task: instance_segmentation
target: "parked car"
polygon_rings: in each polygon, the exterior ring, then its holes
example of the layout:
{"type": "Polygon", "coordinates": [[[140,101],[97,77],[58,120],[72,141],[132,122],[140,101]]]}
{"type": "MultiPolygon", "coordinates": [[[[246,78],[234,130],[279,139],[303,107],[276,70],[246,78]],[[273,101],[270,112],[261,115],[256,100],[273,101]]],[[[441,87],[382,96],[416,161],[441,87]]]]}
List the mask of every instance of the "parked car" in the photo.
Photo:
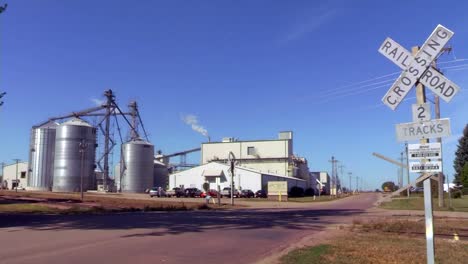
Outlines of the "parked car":
{"type": "Polygon", "coordinates": [[[155,197],[153,196],[160,197],[166,197],[166,191],[161,187],[154,187],[156,188],[152,188],[149,192],[150,197],[155,197]]]}
{"type": "Polygon", "coordinates": [[[166,191],[166,196],[169,197],[175,196],[178,197],[184,197],[185,195],[184,189],[177,187],[176,187],[171,190],[166,191]]]}
{"type": "MultiPolygon", "coordinates": [[[[221,197],[230,197],[231,195],[231,188],[229,187],[225,187],[221,192],[221,197]]],[[[234,190],[233,195],[236,198],[240,197],[240,192],[238,190],[234,190]]]]}
{"type": "Polygon", "coordinates": [[[251,190],[249,189],[245,189],[241,191],[240,196],[242,198],[254,198],[255,196],[254,192],[251,190]]]}
{"type": "Polygon", "coordinates": [[[255,198],[267,198],[267,192],[263,190],[258,190],[255,194],[255,198]]]}
{"type": "Polygon", "coordinates": [[[218,191],[213,189],[209,189],[211,190],[208,190],[208,192],[201,192],[203,193],[199,196],[203,198],[204,198],[208,195],[214,198],[217,198],[218,196],[218,191]]]}
{"type": "Polygon", "coordinates": [[[186,188],[184,192],[185,193],[185,197],[201,197],[202,191],[196,188],[186,188]]]}
{"type": "Polygon", "coordinates": [[[424,188],[422,187],[411,187],[410,190],[410,192],[416,193],[420,193],[424,192],[424,188]]]}

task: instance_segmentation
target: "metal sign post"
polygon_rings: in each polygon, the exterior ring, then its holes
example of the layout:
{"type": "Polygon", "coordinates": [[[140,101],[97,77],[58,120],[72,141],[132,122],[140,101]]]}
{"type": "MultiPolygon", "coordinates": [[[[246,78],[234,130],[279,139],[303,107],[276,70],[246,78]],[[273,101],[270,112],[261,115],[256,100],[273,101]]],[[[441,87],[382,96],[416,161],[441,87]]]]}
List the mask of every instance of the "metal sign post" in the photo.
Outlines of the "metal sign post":
{"type": "Polygon", "coordinates": [[[412,172],[421,172],[425,174],[424,181],[424,197],[426,232],[427,263],[434,264],[434,241],[431,184],[428,172],[438,172],[442,170],[441,153],[441,146],[431,146],[427,144],[429,138],[438,138],[450,135],[450,119],[439,119],[431,120],[430,108],[426,102],[426,98],[424,86],[428,87],[431,91],[445,101],[450,102],[460,89],[456,84],[449,80],[438,71],[431,66],[434,61],[454,34],[453,32],[439,24],[421,47],[414,47],[411,53],[389,37],[379,47],[379,52],[400,67],[403,71],[382,99],[383,103],[394,111],[416,83],[417,104],[413,106],[413,123],[397,124],[396,131],[398,141],[420,140],[420,146],[406,145],[408,168],[412,172]],[[410,158],[419,160],[417,162],[409,162],[410,158]]]}

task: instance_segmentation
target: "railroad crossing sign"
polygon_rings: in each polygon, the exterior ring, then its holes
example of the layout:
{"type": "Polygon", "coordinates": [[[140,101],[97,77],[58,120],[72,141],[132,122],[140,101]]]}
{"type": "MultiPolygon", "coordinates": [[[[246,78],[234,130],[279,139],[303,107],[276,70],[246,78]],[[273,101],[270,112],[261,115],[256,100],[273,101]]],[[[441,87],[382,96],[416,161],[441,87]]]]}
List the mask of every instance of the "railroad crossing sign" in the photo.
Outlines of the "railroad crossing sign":
{"type": "Polygon", "coordinates": [[[450,118],[444,118],[442,119],[435,119],[427,121],[397,124],[396,129],[397,141],[407,141],[425,139],[436,138],[450,136],[451,132],[450,125],[450,118]]]}
{"type": "Polygon", "coordinates": [[[449,80],[436,69],[430,65],[437,57],[444,47],[452,37],[454,33],[442,25],[438,25],[422,46],[415,56],[414,56],[391,38],[387,38],[380,47],[379,52],[399,66],[403,71],[382,99],[383,103],[393,110],[401,103],[412,87],[418,81],[428,88],[445,101],[449,102],[460,89],[456,84],[449,80]]]}

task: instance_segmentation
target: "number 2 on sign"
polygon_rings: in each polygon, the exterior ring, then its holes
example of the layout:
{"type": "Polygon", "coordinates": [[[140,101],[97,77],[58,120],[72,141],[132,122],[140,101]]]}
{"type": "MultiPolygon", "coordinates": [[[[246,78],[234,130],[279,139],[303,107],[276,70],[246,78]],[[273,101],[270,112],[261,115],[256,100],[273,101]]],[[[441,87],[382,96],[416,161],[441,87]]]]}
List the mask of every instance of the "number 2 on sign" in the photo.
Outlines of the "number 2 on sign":
{"type": "Polygon", "coordinates": [[[412,105],[413,119],[414,122],[423,121],[427,121],[431,119],[430,105],[426,103],[424,104],[414,104],[412,105]]]}

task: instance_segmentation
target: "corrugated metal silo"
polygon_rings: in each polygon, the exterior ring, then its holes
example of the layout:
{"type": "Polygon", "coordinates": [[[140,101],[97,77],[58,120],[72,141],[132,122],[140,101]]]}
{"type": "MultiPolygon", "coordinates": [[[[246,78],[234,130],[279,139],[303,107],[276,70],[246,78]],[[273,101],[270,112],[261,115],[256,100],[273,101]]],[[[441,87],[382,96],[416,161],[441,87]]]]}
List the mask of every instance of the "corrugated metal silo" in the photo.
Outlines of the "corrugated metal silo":
{"type": "Polygon", "coordinates": [[[54,171],[53,186],[52,190],[56,192],[76,192],[80,191],[81,181],[81,173],[83,170],[83,191],[88,190],[94,178],[95,160],[96,136],[96,129],[86,122],[80,119],[76,118],[62,124],[57,127],[56,135],[55,152],[54,171]],[[86,148],[82,158],[80,151],[80,142],[86,143],[86,148]]]}
{"type": "Polygon", "coordinates": [[[28,176],[28,189],[35,190],[50,191],[52,187],[53,174],[54,170],[54,163],[55,143],[57,123],[51,121],[39,127],[33,127],[31,131],[28,176]]]}
{"type": "Polygon", "coordinates": [[[154,147],[151,143],[138,139],[134,139],[122,145],[122,149],[124,170],[121,180],[121,192],[141,193],[148,189],[152,188],[154,184],[153,176],[154,156],[154,147]]]}

